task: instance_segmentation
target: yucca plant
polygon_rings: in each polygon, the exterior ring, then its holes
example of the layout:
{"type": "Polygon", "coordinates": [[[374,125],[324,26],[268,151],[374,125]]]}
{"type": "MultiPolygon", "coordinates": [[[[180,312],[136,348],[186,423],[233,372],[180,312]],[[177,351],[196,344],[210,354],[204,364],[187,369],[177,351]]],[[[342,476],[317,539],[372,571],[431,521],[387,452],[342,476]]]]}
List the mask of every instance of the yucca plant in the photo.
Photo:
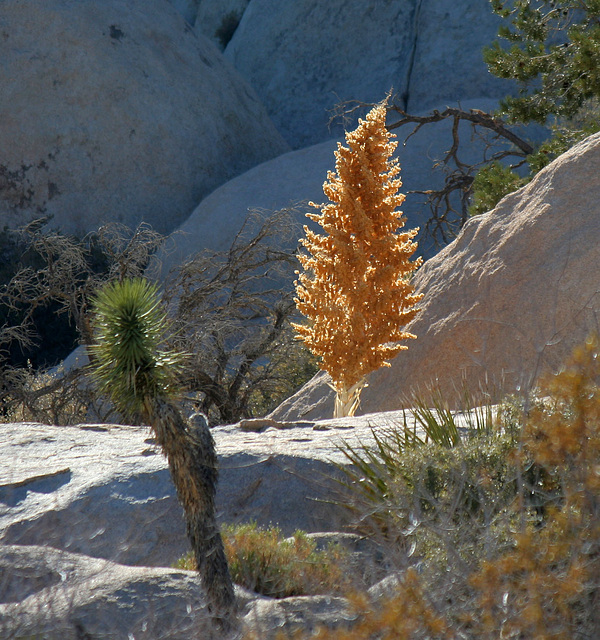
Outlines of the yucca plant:
{"type": "Polygon", "coordinates": [[[404,498],[418,502],[421,508],[430,509],[433,504],[437,510],[440,494],[454,491],[454,485],[462,485],[458,492],[463,494],[464,502],[470,504],[475,480],[471,481],[463,466],[473,467],[473,461],[487,465],[490,457],[495,459],[497,449],[511,448],[511,435],[503,436],[501,427],[497,424],[497,409],[492,405],[474,407],[470,396],[464,395],[462,411],[452,411],[439,392],[433,390],[428,397],[415,393],[406,399],[412,410],[403,412],[402,419],[394,424],[372,431],[372,442],[355,445],[343,441],[338,448],[346,459],[346,463],[337,465],[341,473],[338,479],[343,494],[350,493],[352,500],[343,499],[340,503],[360,518],[359,528],[369,531],[373,529],[387,537],[409,528],[408,516],[410,509],[400,504],[404,498]],[[425,497],[415,497],[422,490],[425,497]]]}
{"type": "Polygon", "coordinates": [[[234,592],[215,515],[215,498],[217,478],[217,459],[213,440],[206,422],[198,421],[193,428],[182,416],[177,403],[177,370],[183,356],[162,348],[167,322],[166,315],[161,306],[157,286],[142,278],[111,282],[99,291],[94,300],[95,322],[95,343],[91,348],[92,374],[101,390],[107,394],[124,417],[137,419],[149,423],[162,450],[167,458],[172,479],[185,513],[187,532],[194,553],[196,566],[205,587],[211,612],[222,627],[229,627],[234,610],[234,592]]]}

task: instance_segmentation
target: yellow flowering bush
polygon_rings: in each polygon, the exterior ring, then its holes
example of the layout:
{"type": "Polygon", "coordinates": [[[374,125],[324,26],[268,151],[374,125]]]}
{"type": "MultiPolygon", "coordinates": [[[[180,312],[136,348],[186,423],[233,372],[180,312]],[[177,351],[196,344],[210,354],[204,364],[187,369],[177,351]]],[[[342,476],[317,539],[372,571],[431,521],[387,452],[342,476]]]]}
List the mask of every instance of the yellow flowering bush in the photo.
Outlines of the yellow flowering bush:
{"type": "Polygon", "coordinates": [[[415,294],[408,277],[421,263],[421,259],[410,261],[417,245],[413,240],[419,229],[399,232],[404,223],[399,207],[406,197],[398,192],[401,185],[399,163],[392,156],[397,144],[385,127],[386,107],[385,101],[373,108],[355,131],[346,134],[347,148],[339,143],[336,153],[336,172],[329,172],[323,189],[330,202],[325,204],[310,203],[321,212],[306,214],[325,231],[321,235],[306,227],[302,244],[307,251],[299,257],[303,269],[296,283],[296,305],[309,322],[294,325],[297,333],[313,354],[320,358],[320,367],[330,374],[337,396],[335,416],[353,415],[367,374],[383,366],[400,351],[407,348],[401,341],[417,337],[402,328],[415,317],[421,295],[415,294]]]}

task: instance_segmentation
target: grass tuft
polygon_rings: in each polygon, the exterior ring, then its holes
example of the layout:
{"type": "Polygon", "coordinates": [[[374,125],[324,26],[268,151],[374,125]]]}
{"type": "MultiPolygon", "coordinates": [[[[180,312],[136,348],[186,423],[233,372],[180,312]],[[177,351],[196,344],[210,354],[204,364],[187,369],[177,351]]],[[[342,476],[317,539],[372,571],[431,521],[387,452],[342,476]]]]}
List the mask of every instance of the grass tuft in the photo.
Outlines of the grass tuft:
{"type": "MultiPolygon", "coordinates": [[[[317,543],[304,532],[297,530],[291,538],[283,538],[280,528],[275,527],[261,528],[254,522],[242,524],[223,526],[222,533],[225,550],[232,578],[235,583],[263,595],[276,598],[283,598],[300,595],[333,594],[342,593],[349,585],[349,577],[343,570],[348,563],[348,552],[338,544],[331,544],[321,550],[317,549],[317,543]]],[[[193,557],[191,552],[179,560],[175,566],[184,569],[193,570],[193,557]]]]}

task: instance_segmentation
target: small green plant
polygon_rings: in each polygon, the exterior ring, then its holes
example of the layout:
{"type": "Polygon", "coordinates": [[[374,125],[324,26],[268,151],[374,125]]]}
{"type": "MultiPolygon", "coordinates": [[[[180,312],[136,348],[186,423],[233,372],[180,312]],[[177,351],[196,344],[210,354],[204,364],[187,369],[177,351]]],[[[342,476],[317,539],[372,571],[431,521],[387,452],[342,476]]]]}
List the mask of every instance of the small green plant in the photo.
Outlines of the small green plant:
{"type": "MultiPolygon", "coordinates": [[[[284,539],[280,529],[276,527],[261,528],[254,522],[236,525],[227,525],[222,528],[225,550],[231,573],[234,582],[254,591],[270,597],[281,598],[299,595],[326,594],[340,593],[349,586],[348,575],[344,571],[344,565],[347,564],[348,554],[340,545],[333,544],[321,550],[317,549],[317,543],[301,531],[296,531],[292,537],[284,539]]],[[[189,553],[177,562],[176,567],[184,569],[192,569],[192,557],[189,553]]]]}
{"type": "Polygon", "coordinates": [[[472,200],[469,210],[469,215],[473,216],[484,213],[493,209],[500,200],[507,195],[515,191],[529,182],[532,177],[521,177],[509,167],[504,165],[499,162],[493,162],[481,169],[475,176],[472,186],[473,193],[472,200]]]}
{"type": "Polygon", "coordinates": [[[434,391],[426,398],[416,394],[406,401],[414,407],[410,412],[404,410],[402,422],[372,432],[374,445],[352,446],[346,443],[339,447],[351,465],[338,465],[343,477],[338,481],[351,497],[341,502],[358,516],[361,529],[384,538],[400,538],[415,510],[406,505],[414,503],[429,512],[440,511],[443,502],[451,496],[459,510],[464,506],[471,516],[474,505],[481,501],[476,495],[480,492],[478,473],[496,478],[504,476],[509,472],[504,463],[507,454],[516,446],[515,432],[499,424],[500,408],[492,405],[473,407],[468,394],[465,394],[463,410],[459,411],[450,410],[440,393],[434,391]]]}
{"type": "Polygon", "coordinates": [[[95,297],[95,344],[91,347],[94,378],[122,414],[138,418],[152,427],[157,442],[167,459],[172,480],[185,513],[188,537],[193,550],[195,567],[201,576],[212,615],[222,629],[229,629],[235,608],[235,596],[215,515],[215,497],[218,474],[217,461],[213,438],[206,424],[199,422],[196,430],[183,418],[178,402],[177,367],[183,355],[163,349],[168,322],[155,285],[141,277],[107,284],[95,297]]]}

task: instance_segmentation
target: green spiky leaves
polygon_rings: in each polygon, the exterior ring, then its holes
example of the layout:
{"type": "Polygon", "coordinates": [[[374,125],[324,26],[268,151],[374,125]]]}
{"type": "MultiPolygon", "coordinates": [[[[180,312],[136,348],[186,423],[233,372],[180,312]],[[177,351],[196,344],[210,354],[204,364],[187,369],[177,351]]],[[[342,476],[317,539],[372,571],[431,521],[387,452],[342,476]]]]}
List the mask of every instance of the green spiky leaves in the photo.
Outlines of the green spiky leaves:
{"type": "Polygon", "coordinates": [[[93,376],[102,391],[107,394],[124,417],[147,417],[152,398],[165,398],[173,394],[177,371],[182,358],[180,354],[161,349],[167,327],[166,315],[160,304],[157,286],[142,278],[136,278],[107,284],[94,298],[95,324],[94,331],[95,343],[91,348],[94,367],[93,376]]]}

